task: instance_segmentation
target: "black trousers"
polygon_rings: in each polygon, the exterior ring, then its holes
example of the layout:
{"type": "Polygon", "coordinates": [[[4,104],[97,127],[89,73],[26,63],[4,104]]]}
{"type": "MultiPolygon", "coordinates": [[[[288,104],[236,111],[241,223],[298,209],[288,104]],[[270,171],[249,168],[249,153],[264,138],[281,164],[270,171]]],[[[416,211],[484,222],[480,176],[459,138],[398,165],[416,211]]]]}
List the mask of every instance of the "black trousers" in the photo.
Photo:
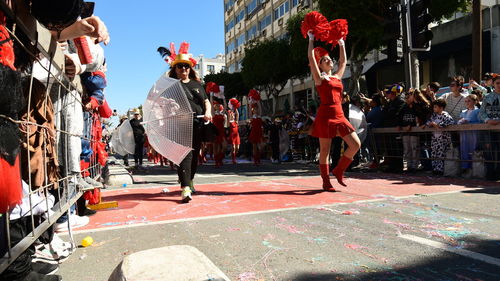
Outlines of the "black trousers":
{"type": "Polygon", "coordinates": [[[195,122],[193,126],[193,135],[192,146],[193,150],[187,155],[177,168],[178,178],[182,187],[189,186],[196,173],[198,165],[198,156],[200,152],[201,144],[201,124],[196,122],[195,122]]]}
{"type": "MultiPolygon", "coordinates": [[[[0,281],[12,281],[21,280],[32,271],[32,265],[31,267],[32,257],[35,251],[33,244],[28,249],[21,254],[16,260],[14,260],[4,272],[0,274],[0,281]]],[[[30,216],[10,221],[10,231],[11,247],[13,247],[29,234],[32,230],[32,225],[31,218],[30,216]]],[[[49,229],[39,238],[42,243],[48,243],[52,240],[53,234],[52,229],[49,229]]],[[[35,215],[35,227],[41,222],[41,218],[35,215]]]]}
{"type": "Polygon", "coordinates": [[[134,156],[135,165],[142,165],[143,163],[143,153],[144,141],[143,139],[139,140],[136,139],[135,145],[134,156]]]}
{"type": "Polygon", "coordinates": [[[271,144],[272,152],[272,156],[273,160],[277,160],[278,162],[282,162],[281,161],[280,153],[279,142],[272,142],[271,144]]]}

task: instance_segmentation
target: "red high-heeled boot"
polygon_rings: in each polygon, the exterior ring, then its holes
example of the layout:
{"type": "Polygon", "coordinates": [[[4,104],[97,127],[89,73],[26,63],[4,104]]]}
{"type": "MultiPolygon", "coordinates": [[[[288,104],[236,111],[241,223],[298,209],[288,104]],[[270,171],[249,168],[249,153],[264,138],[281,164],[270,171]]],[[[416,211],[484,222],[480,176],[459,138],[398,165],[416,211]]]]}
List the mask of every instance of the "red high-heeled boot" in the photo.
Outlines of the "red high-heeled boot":
{"type": "Polygon", "coordinates": [[[237,164],[236,159],[236,153],[234,152],[232,152],[232,162],[233,164],[237,164]]]}
{"type": "Polygon", "coordinates": [[[352,162],[353,160],[347,157],[343,156],[342,156],[339,161],[336,167],[332,170],[332,174],[337,178],[338,183],[342,185],[343,186],[348,186],[343,182],[343,178],[345,170],[347,169],[352,162]]]}
{"type": "Polygon", "coordinates": [[[329,165],[327,164],[320,164],[319,166],[320,170],[320,174],[323,181],[323,186],[322,186],[325,191],[336,191],[332,185],[330,181],[329,170],[329,165]]]}

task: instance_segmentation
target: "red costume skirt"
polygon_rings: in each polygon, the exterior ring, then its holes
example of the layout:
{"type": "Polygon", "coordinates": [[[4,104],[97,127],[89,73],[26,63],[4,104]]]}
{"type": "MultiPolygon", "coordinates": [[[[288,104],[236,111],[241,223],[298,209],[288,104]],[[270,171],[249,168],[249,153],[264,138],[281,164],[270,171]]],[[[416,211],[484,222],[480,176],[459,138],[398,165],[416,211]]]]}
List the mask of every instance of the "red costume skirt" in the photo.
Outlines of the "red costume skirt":
{"type": "Polygon", "coordinates": [[[322,138],[333,138],[337,136],[343,137],[355,131],[353,127],[343,114],[343,112],[339,112],[339,107],[334,105],[330,106],[326,105],[321,105],[318,110],[312,129],[311,136],[322,138]]]}
{"type": "Polygon", "coordinates": [[[257,144],[262,143],[263,139],[263,130],[262,125],[263,123],[261,118],[252,118],[251,123],[251,130],[248,139],[252,144],[257,144]]]}
{"type": "Polygon", "coordinates": [[[229,125],[229,131],[228,142],[229,144],[238,145],[240,144],[240,138],[238,130],[238,123],[236,122],[231,122],[229,125]]]}

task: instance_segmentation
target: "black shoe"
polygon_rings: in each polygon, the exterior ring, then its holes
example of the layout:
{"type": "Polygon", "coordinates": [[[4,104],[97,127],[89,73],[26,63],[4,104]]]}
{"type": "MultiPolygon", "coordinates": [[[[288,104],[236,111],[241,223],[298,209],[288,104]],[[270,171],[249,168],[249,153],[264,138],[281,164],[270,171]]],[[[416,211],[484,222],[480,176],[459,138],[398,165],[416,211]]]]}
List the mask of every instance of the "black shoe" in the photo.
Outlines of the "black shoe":
{"type": "Polygon", "coordinates": [[[87,208],[86,207],[83,211],[82,213],[81,211],[82,214],[79,213],[80,216],[91,216],[97,213],[95,212],[97,211],[87,208]]]}
{"type": "Polygon", "coordinates": [[[58,271],[59,267],[57,264],[52,264],[41,262],[36,262],[32,263],[32,270],[38,273],[46,275],[52,275],[56,273],[58,271]]]}

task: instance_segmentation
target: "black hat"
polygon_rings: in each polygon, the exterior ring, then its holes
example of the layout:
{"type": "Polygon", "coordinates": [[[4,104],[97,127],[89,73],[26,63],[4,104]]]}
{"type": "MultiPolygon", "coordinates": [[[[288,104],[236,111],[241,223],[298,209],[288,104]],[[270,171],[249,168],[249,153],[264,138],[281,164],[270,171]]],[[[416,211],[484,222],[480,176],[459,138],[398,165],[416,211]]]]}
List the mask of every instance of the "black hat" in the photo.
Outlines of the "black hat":
{"type": "Polygon", "coordinates": [[[32,0],[31,9],[32,15],[42,24],[50,30],[61,30],[69,26],[77,20],[78,18],[87,7],[83,1],[84,0],[32,0]]]}

